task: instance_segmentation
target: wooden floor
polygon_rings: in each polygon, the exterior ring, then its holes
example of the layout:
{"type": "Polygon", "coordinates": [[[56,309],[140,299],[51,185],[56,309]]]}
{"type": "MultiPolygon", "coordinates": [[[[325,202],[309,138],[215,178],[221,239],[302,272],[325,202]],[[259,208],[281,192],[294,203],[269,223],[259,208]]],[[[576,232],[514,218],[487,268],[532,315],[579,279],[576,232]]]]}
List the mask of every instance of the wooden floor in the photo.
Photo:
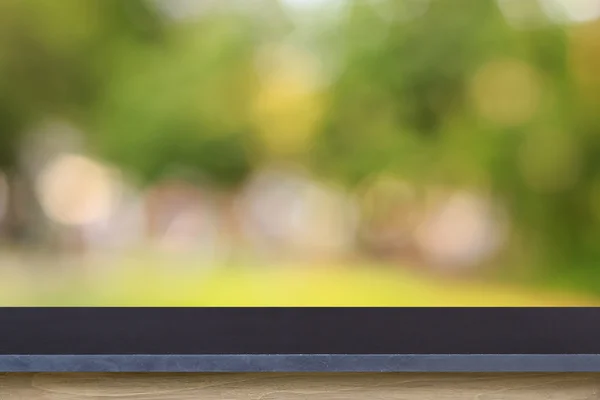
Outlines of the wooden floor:
{"type": "Polygon", "coordinates": [[[251,399],[255,400],[356,399],[392,400],[459,399],[482,400],[517,399],[529,400],[542,399],[578,400],[600,399],[600,374],[0,374],[0,400],[27,400],[46,399],[50,400],[101,399],[155,400],[172,399],[182,400],[187,399],[251,399]]]}

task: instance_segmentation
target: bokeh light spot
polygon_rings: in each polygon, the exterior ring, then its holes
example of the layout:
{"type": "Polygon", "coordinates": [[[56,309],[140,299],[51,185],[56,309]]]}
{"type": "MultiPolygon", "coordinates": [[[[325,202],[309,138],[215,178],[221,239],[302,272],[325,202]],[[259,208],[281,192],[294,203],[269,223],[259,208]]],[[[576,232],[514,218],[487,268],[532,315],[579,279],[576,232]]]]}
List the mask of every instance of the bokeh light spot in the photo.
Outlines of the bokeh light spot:
{"type": "Polygon", "coordinates": [[[600,3],[596,0],[542,0],[541,2],[548,16],[554,21],[558,23],[582,23],[592,21],[598,19],[600,16],[600,3]]]}
{"type": "Polygon", "coordinates": [[[523,61],[510,59],[501,59],[492,61],[484,65],[476,74],[471,83],[471,93],[475,108],[480,115],[494,123],[504,126],[514,126],[522,124],[530,120],[538,110],[541,98],[541,84],[539,75],[532,67],[523,61]]]}
{"type": "Polygon", "coordinates": [[[98,162],[81,155],[65,154],[58,157],[51,161],[38,177],[36,187],[39,200],[44,211],[48,217],[54,221],[67,225],[82,225],[100,221],[109,217],[118,201],[119,191],[117,183],[111,169],[98,162]]]}
{"type": "Polygon", "coordinates": [[[462,268],[476,265],[493,255],[504,242],[506,234],[505,223],[495,209],[492,202],[480,196],[466,192],[459,192],[453,194],[434,208],[432,212],[419,227],[416,233],[417,243],[431,263],[442,267],[457,268],[462,268]]]}

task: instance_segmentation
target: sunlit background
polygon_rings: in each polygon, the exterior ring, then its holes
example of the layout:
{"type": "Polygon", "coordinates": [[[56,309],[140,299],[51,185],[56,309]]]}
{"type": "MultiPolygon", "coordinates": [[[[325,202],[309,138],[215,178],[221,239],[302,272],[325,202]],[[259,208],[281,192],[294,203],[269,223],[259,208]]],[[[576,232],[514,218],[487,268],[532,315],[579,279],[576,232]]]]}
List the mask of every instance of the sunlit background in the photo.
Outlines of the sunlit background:
{"type": "Polygon", "coordinates": [[[0,2],[0,305],[294,305],[469,306],[600,305],[600,0],[4,0],[0,2]]]}

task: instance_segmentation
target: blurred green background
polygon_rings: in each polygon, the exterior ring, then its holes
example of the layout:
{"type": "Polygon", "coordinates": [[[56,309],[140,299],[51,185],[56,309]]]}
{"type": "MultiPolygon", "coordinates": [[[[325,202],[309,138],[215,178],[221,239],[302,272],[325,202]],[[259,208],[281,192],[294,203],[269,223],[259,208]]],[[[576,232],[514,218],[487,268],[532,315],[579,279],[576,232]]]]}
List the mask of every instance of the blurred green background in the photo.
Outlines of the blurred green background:
{"type": "Polygon", "coordinates": [[[2,0],[0,7],[0,303],[10,305],[493,305],[588,305],[600,298],[600,0],[2,0]]]}

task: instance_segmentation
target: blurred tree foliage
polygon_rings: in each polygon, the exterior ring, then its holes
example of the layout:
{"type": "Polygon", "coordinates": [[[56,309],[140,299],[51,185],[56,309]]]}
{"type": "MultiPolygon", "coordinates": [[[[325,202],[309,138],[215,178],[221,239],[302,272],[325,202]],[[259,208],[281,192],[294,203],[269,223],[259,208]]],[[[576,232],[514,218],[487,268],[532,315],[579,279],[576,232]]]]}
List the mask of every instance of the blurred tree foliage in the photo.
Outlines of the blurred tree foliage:
{"type": "MultiPolygon", "coordinates": [[[[423,14],[409,21],[393,18],[414,1],[383,2],[388,8],[381,11],[377,2],[355,2],[343,29],[346,46],[344,71],[332,87],[333,101],[326,126],[317,146],[316,161],[319,168],[350,183],[356,183],[381,170],[393,171],[418,185],[434,183],[489,190],[508,205],[515,228],[515,242],[537,255],[550,270],[555,265],[589,277],[591,265],[600,259],[598,208],[599,98],[590,85],[599,81],[597,68],[593,74],[591,65],[598,66],[600,29],[597,22],[565,28],[549,21],[535,28],[517,29],[510,25],[495,1],[433,1],[423,14]]],[[[529,5],[537,8],[531,11],[542,15],[540,3],[529,1],[529,5]]]]}
{"type": "Polygon", "coordinates": [[[493,191],[509,208],[518,245],[538,250],[546,264],[580,268],[586,276],[600,269],[587,267],[600,259],[600,88],[600,24],[595,22],[566,26],[550,21],[537,0],[523,0],[532,19],[542,23],[523,28],[515,27],[494,0],[429,0],[350,1],[337,18],[325,19],[319,10],[295,20],[287,17],[278,1],[248,1],[243,12],[224,9],[176,22],[158,13],[152,2],[139,0],[5,0],[0,3],[0,168],[14,166],[21,133],[42,117],[55,114],[74,121],[89,133],[89,147],[149,183],[170,172],[192,171],[222,185],[235,185],[267,158],[298,158],[312,168],[315,174],[355,186],[373,174],[389,171],[419,186],[442,184],[493,191]],[[308,81],[303,67],[279,80],[268,81],[257,69],[257,53],[265,46],[283,41],[312,52],[323,69],[327,84],[310,89],[300,87],[308,81]]]}
{"type": "Polygon", "coordinates": [[[230,184],[239,182],[250,170],[250,154],[252,143],[250,139],[247,106],[255,78],[252,73],[254,39],[246,19],[223,15],[196,24],[173,27],[165,37],[164,42],[157,46],[143,48],[134,43],[125,45],[110,76],[105,98],[96,112],[97,122],[97,147],[112,160],[139,173],[144,181],[159,179],[163,173],[172,168],[200,171],[216,183],[230,184]]]}
{"type": "Polygon", "coordinates": [[[37,121],[50,115],[58,115],[82,124],[101,96],[107,77],[105,71],[111,64],[119,45],[124,42],[134,42],[142,46],[159,39],[161,34],[158,18],[142,0],[121,1],[117,0],[66,0],[58,3],[50,0],[7,0],[0,3],[0,116],[0,165],[7,167],[14,166],[18,152],[19,137],[37,121]]]}

